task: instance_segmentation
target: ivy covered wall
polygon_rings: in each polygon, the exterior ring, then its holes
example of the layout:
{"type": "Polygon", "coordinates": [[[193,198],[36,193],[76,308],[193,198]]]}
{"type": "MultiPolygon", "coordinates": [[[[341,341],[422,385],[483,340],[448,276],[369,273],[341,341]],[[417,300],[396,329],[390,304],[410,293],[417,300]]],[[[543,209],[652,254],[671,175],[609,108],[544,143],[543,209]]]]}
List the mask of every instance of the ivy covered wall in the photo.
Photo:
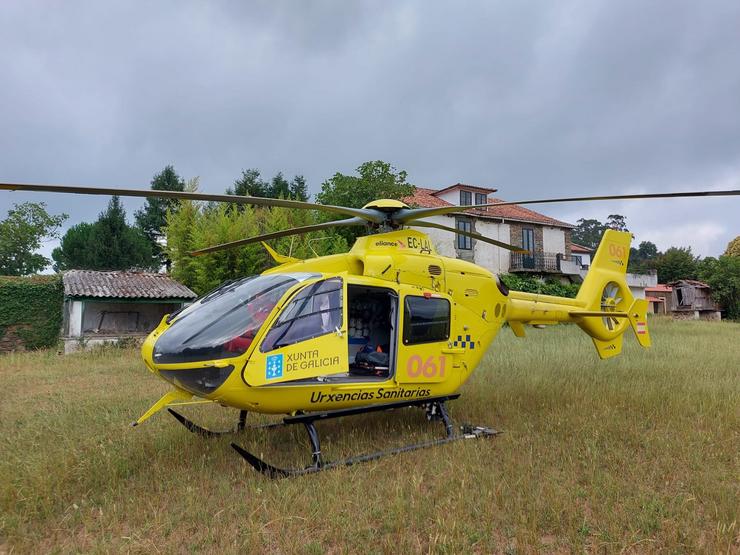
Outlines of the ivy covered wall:
{"type": "Polygon", "coordinates": [[[6,351],[26,349],[35,349],[55,346],[59,339],[63,316],[63,288],[61,276],[0,277],[0,351],[6,351]]]}

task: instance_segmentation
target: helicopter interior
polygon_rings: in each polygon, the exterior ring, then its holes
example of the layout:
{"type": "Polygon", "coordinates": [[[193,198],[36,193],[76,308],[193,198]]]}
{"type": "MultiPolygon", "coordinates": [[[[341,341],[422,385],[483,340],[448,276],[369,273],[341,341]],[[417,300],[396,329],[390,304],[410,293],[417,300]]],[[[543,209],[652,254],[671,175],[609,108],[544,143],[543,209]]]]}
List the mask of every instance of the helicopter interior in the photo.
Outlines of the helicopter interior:
{"type": "Polygon", "coordinates": [[[348,283],[347,288],[347,307],[348,321],[346,326],[342,326],[341,315],[343,302],[340,278],[330,278],[307,287],[295,296],[266,335],[260,348],[265,353],[285,344],[293,344],[344,328],[349,362],[347,372],[301,379],[294,382],[330,382],[341,383],[382,381],[393,375],[395,356],[395,335],[397,316],[397,295],[390,289],[348,283]],[[332,316],[327,326],[327,315],[332,316]],[[293,328],[289,327],[295,322],[299,323],[293,328]]]}
{"type": "Polygon", "coordinates": [[[397,310],[397,296],[391,290],[350,284],[348,288],[348,324],[349,376],[357,376],[387,378],[392,374],[395,351],[395,333],[397,310]]]}

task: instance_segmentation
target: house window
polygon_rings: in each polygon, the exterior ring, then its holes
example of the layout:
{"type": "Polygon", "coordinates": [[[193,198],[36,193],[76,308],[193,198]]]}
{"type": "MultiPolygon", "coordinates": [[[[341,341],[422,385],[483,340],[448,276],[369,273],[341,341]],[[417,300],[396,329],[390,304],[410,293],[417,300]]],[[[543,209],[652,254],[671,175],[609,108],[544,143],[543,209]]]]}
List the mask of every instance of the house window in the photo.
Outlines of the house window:
{"type": "Polygon", "coordinates": [[[463,206],[467,206],[472,205],[472,193],[469,191],[461,190],[460,193],[460,205],[463,206]]]}
{"type": "Polygon", "coordinates": [[[526,250],[531,253],[534,252],[535,243],[534,240],[534,230],[531,228],[522,228],[522,248],[526,250]]]}
{"type": "Polygon", "coordinates": [[[487,204],[487,195],[480,193],[476,193],[475,196],[475,203],[476,205],[480,205],[487,204]]]}
{"type": "MultiPolygon", "coordinates": [[[[472,238],[468,236],[460,234],[456,234],[457,248],[459,249],[468,250],[472,250],[472,238]]],[[[456,219],[456,229],[467,232],[472,232],[472,222],[467,219],[456,219]]]]}
{"type": "Polygon", "coordinates": [[[449,340],[450,322],[450,304],[448,300],[440,298],[428,298],[416,296],[409,296],[405,297],[404,315],[403,340],[406,345],[444,341],[449,340]]]}

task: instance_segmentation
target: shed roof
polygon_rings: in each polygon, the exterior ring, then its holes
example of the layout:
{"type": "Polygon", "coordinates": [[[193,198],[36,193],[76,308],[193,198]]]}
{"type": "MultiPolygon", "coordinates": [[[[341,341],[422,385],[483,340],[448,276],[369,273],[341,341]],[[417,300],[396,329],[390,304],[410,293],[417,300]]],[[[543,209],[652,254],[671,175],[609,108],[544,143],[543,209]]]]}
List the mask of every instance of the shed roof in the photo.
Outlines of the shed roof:
{"type": "MultiPolygon", "coordinates": [[[[555,219],[518,205],[495,206],[495,203],[506,202],[499,199],[487,198],[491,206],[487,208],[477,209],[467,209],[463,206],[460,207],[460,212],[480,217],[502,219],[516,221],[536,223],[556,227],[573,228],[573,225],[555,219]]],[[[454,206],[455,205],[436,196],[440,191],[432,189],[417,187],[413,195],[402,200],[408,204],[427,208],[454,206]]]]}
{"type": "Polygon", "coordinates": [[[678,280],[670,283],[670,285],[688,285],[693,286],[699,288],[705,288],[710,289],[711,287],[707,284],[703,282],[697,280],[687,279],[681,279],[683,280],[678,280]]]}
{"type": "Polygon", "coordinates": [[[198,297],[193,291],[164,274],[140,272],[113,271],[70,270],[63,273],[64,295],[70,297],[130,298],[179,299],[193,299],[198,297]]]}

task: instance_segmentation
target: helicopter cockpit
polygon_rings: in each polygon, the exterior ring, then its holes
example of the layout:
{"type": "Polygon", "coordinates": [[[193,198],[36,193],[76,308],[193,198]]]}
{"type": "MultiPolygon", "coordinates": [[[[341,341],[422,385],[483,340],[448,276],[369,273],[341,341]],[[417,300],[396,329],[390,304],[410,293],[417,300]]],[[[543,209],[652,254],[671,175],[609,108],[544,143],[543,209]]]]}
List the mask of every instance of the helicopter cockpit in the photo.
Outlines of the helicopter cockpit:
{"type": "Polygon", "coordinates": [[[254,276],[225,283],[183,310],[170,316],[171,325],[157,340],[152,354],[155,364],[186,363],[208,361],[236,357],[246,352],[273,308],[290,288],[303,281],[321,277],[317,274],[303,273],[254,276]]]}
{"type": "Polygon", "coordinates": [[[248,384],[258,386],[287,381],[372,381],[386,379],[392,375],[397,311],[397,295],[390,289],[348,282],[347,278],[310,273],[278,273],[255,276],[225,283],[186,308],[168,318],[169,326],[157,337],[152,350],[153,361],[162,377],[169,381],[176,379],[181,387],[200,393],[209,393],[218,388],[233,370],[233,365],[222,368],[212,361],[237,358],[251,351],[244,377],[248,384]],[[286,365],[286,376],[265,375],[265,360],[284,353],[286,361],[306,357],[293,365],[286,365]],[[206,363],[207,368],[177,368],[170,365],[192,364],[206,363]],[[291,290],[278,314],[270,317],[276,307],[291,290]],[[326,363],[310,360],[327,358],[331,361],[326,363]]]}

